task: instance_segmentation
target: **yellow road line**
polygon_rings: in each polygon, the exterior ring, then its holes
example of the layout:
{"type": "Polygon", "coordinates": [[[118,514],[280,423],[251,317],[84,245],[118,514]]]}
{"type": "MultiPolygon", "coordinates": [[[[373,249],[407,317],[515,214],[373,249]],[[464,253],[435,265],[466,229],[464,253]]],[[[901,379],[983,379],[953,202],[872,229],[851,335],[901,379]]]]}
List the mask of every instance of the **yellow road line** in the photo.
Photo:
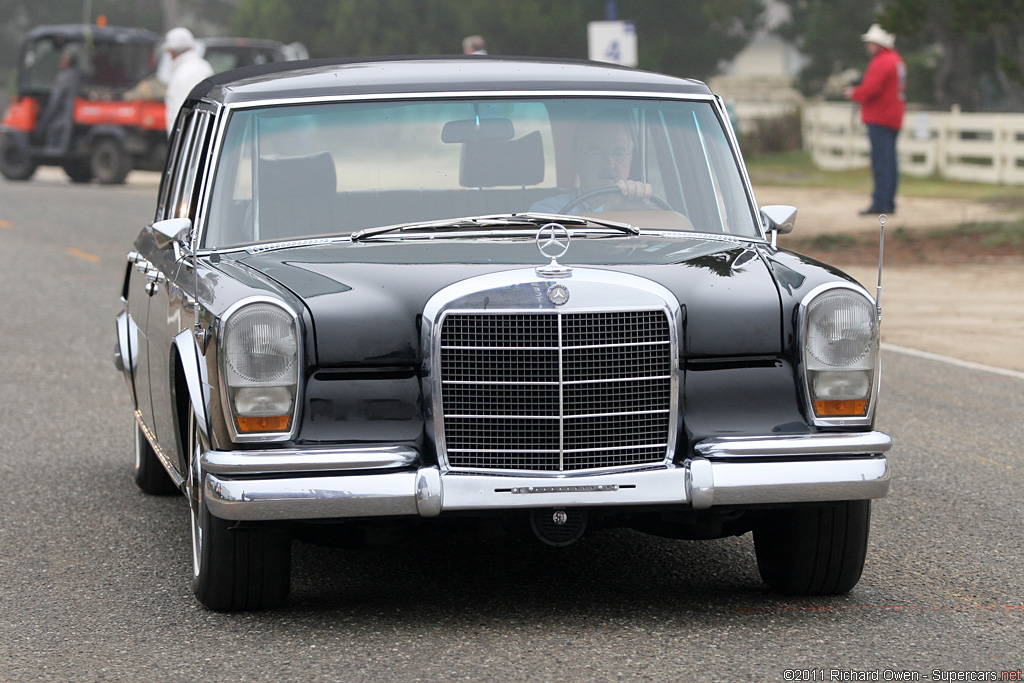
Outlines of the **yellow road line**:
{"type": "Polygon", "coordinates": [[[1012,465],[1006,464],[999,461],[982,456],[975,454],[975,457],[983,461],[1011,470],[1016,468],[1012,465]]]}
{"type": "Polygon", "coordinates": [[[65,252],[74,257],[93,263],[99,263],[102,259],[98,256],[75,247],[66,247],[65,252]]]}
{"type": "Polygon", "coordinates": [[[9,221],[2,219],[0,219],[0,229],[8,229],[13,227],[13,223],[9,221]]]}

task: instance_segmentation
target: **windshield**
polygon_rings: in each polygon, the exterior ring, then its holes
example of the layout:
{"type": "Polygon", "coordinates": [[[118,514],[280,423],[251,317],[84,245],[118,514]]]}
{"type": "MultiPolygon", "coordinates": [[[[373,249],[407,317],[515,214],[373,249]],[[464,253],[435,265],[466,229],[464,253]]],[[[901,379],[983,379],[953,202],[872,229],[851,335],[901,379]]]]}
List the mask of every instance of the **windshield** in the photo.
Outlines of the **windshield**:
{"type": "Polygon", "coordinates": [[[135,41],[116,42],[92,40],[88,35],[71,38],[58,34],[41,37],[26,45],[23,51],[19,86],[22,93],[48,92],[52,88],[57,75],[62,54],[73,53],[83,77],[83,86],[96,91],[97,95],[123,92],[153,72],[155,65],[155,57],[152,43],[135,41]]]}
{"type": "Polygon", "coordinates": [[[533,212],[590,216],[647,229],[693,231],[751,238],[759,236],[738,163],[712,102],[700,101],[583,98],[517,98],[309,104],[238,110],[230,115],[217,168],[202,246],[213,247],[331,234],[345,234],[374,227],[493,214],[533,212]]]}

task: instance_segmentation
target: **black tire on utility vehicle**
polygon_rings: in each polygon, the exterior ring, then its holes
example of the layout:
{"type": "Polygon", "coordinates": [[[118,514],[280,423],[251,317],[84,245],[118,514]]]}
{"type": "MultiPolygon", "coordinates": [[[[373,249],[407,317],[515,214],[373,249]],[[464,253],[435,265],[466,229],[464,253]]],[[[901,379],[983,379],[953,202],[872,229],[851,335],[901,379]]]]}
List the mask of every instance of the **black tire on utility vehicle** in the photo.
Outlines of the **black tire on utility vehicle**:
{"type": "Polygon", "coordinates": [[[75,160],[66,162],[63,166],[64,171],[68,176],[72,183],[89,183],[93,177],[90,160],[86,159],[77,159],[75,160]]]}
{"type": "Polygon", "coordinates": [[[123,183],[132,166],[132,160],[130,156],[124,149],[120,142],[113,138],[105,137],[94,142],[90,156],[89,164],[93,176],[102,184],[119,184],[123,183]]]}
{"type": "Polygon", "coordinates": [[[2,135],[0,139],[0,174],[9,180],[15,181],[28,180],[33,176],[38,166],[27,149],[22,145],[13,140],[7,135],[2,135]]]}
{"type": "Polygon", "coordinates": [[[753,532],[758,566],[762,578],[773,591],[790,595],[833,595],[847,593],[859,581],[865,561],[870,521],[870,500],[856,500],[769,511],[753,532]]]}

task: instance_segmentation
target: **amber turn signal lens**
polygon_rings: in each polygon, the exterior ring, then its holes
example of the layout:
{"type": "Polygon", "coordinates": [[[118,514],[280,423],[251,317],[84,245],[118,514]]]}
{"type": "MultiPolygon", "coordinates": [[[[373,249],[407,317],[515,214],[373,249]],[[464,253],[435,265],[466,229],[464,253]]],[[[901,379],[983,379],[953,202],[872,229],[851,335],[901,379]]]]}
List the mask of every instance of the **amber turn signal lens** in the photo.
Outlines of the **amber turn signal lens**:
{"type": "Polygon", "coordinates": [[[291,416],[284,416],[256,417],[237,417],[236,421],[239,433],[285,432],[289,431],[291,416]]]}
{"type": "Polygon", "coordinates": [[[859,417],[865,415],[867,407],[867,401],[863,400],[821,400],[814,402],[815,413],[819,416],[836,416],[859,417]]]}

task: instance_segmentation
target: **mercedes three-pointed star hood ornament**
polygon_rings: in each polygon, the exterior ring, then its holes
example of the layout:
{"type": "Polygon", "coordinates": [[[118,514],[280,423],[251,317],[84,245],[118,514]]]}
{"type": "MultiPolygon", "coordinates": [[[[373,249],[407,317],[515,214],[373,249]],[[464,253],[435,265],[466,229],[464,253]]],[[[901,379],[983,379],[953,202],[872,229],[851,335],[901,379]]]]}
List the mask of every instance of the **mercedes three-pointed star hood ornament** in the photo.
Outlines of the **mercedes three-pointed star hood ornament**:
{"type": "Polygon", "coordinates": [[[550,258],[550,263],[536,268],[537,275],[545,278],[566,278],[572,276],[572,268],[558,263],[557,259],[565,255],[569,248],[572,239],[569,230],[561,224],[552,222],[545,225],[538,229],[535,240],[538,248],[543,256],[550,258]]]}

